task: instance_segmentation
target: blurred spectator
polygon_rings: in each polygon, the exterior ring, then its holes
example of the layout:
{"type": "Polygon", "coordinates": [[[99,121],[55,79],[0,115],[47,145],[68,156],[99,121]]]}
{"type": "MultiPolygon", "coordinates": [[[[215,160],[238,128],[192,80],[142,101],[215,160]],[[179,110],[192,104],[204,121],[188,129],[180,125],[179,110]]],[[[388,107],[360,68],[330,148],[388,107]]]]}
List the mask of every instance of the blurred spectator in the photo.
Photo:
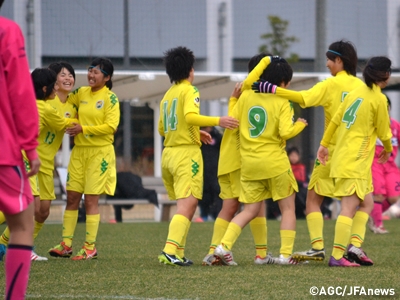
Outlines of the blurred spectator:
{"type": "Polygon", "coordinates": [[[209,144],[202,144],[201,149],[203,158],[204,170],[203,199],[199,201],[200,213],[200,217],[202,220],[199,219],[198,221],[207,221],[210,215],[214,220],[217,216],[222,207],[222,201],[219,196],[220,190],[217,174],[218,170],[218,164],[220,148],[222,137],[221,133],[214,127],[205,127],[201,129],[209,133],[212,138],[212,142],[209,144]]]}
{"type": "Polygon", "coordinates": [[[305,217],[306,199],[307,195],[308,177],[307,179],[306,166],[301,161],[300,151],[297,147],[293,146],[288,149],[287,151],[290,162],[294,176],[298,184],[299,190],[296,194],[295,202],[296,210],[296,219],[304,219],[305,217]]]}
{"type": "Polygon", "coordinates": [[[294,176],[298,182],[303,183],[301,184],[308,182],[307,177],[305,164],[301,163],[301,159],[299,150],[297,147],[293,146],[288,149],[287,152],[290,162],[294,176]]]}
{"type": "MultiPolygon", "coordinates": [[[[107,196],[108,199],[147,199],[151,203],[158,206],[158,200],[156,191],[154,190],[145,189],[143,186],[141,177],[136,175],[129,171],[122,160],[117,159],[117,181],[116,188],[114,196],[107,196]]],[[[115,213],[115,218],[116,222],[122,222],[122,209],[128,210],[134,207],[133,203],[132,205],[113,205],[115,213]]]]}

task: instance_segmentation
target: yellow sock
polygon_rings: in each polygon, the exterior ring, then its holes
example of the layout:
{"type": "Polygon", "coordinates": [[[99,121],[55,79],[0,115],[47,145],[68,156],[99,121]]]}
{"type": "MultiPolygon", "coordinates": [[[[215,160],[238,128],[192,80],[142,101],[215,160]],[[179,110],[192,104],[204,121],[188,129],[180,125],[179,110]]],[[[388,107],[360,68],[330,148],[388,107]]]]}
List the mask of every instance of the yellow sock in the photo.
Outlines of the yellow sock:
{"type": "Polygon", "coordinates": [[[187,227],[189,226],[190,222],[185,216],[177,214],[178,215],[174,215],[171,221],[169,226],[169,230],[167,240],[164,248],[163,251],[168,254],[172,255],[176,255],[178,247],[179,247],[187,231],[187,227]]]}
{"type": "Polygon", "coordinates": [[[353,224],[351,230],[350,244],[351,244],[357,247],[361,247],[361,246],[364,241],[366,229],[366,225],[368,221],[369,215],[366,213],[361,211],[357,211],[353,219],[353,224]]]}
{"type": "Polygon", "coordinates": [[[280,254],[281,254],[286,258],[292,255],[294,244],[296,233],[296,231],[292,230],[280,230],[281,243],[280,254]]]}
{"type": "Polygon", "coordinates": [[[187,226],[185,234],[178,248],[176,253],[179,257],[183,258],[185,256],[184,254],[186,242],[187,236],[190,228],[191,222],[189,222],[187,226]]]}
{"type": "Polygon", "coordinates": [[[323,216],[321,212],[312,212],[306,216],[307,223],[311,242],[312,248],[316,250],[320,250],[324,249],[323,230],[324,223],[323,216]]]}
{"type": "Polygon", "coordinates": [[[78,218],[78,210],[65,210],[63,218],[63,226],[62,235],[63,241],[68,247],[72,247],[72,242],[78,218]]]}
{"type": "Polygon", "coordinates": [[[256,251],[256,255],[261,257],[262,258],[266,257],[267,255],[267,225],[266,218],[264,217],[257,217],[250,221],[250,227],[253,237],[255,245],[256,251]]]}
{"type": "Polygon", "coordinates": [[[6,221],[4,213],[0,211],[0,224],[2,224],[6,221]]]}
{"type": "Polygon", "coordinates": [[[44,224],[45,223],[40,223],[36,221],[34,221],[34,232],[33,237],[35,240],[38,235],[44,224]]]}
{"type": "Polygon", "coordinates": [[[86,232],[85,247],[90,250],[92,250],[95,248],[95,244],[99,227],[100,219],[100,214],[96,214],[94,215],[86,215],[86,232]]]}
{"type": "Polygon", "coordinates": [[[9,242],[10,232],[8,226],[7,226],[2,234],[0,238],[0,243],[7,246],[9,242]]]}
{"type": "Polygon", "coordinates": [[[348,242],[350,237],[353,220],[351,218],[340,215],[339,215],[336,222],[335,230],[334,243],[333,247],[332,256],[337,260],[341,259],[342,258],[347,247],[348,242]]]}
{"type": "Polygon", "coordinates": [[[242,230],[240,226],[235,223],[231,222],[230,222],[225,234],[221,241],[221,243],[226,249],[230,251],[232,248],[237,239],[241,233],[242,230]]]}
{"type": "Polygon", "coordinates": [[[214,226],[213,233],[209,250],[209,253],[207,254],[213,254],[216,247],[220,244],[223,237],[228,227],[229,223],[229,222],[221,218],[217,218],[214,223],[214,226]]]}

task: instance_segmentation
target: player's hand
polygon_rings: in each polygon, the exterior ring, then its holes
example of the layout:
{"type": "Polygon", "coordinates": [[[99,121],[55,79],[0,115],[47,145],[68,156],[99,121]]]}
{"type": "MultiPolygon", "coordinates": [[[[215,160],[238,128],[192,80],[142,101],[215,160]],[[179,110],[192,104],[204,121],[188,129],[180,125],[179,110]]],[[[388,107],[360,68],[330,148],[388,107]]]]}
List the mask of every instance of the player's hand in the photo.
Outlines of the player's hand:
{"type": "Polygon", "coordinates": [[[298,118],[297,121],[298,122],[304,123],[307,127],[308,125],[308,124],[307,120],[306,120],[302,118],[298,118]]]}
{"type": "Polygon", "coordinates": [[[232,92],[231,97],[234,97],[238,99],[239,98],[241,94],[241,90],[243,83],[236,83],[236,84],[232,92]]]}
{"type": "Polygon", "coordinates": [[[202,143],[206,144],[210,144],[212,142],[212,138],[210,134],[208,132],[201,130],[200,131],[200,139],[202,143]]]}
{"type": "Polygon", "coordinates": [[[223,127],[224,128],[230,129],[234,129],[238,127],[239,125],[239,121],[236,119],[232,117],[226,116],[222,116],[224,117],[220,117],[219,126],[223,127]]]}
{"type": "Polygon", "coordinates": [[[378,163],[381,163],[382,164],[387,162],[390,157],[391,153],[392,152],[386,152],[384,149],[379,153],[378,158],[378,163]]]}
{"type": "Polygon", "coordinates": [[[83,132],[82,126],[80,124],[76,123],[72,123],[72,126],[67,128],[66,129],[66,133],[70,135],[70,136],[74,136],[78,135],[78,134],[83,132]]]}
{"type": "Polygon", "coordinates": [[[261,80],[258,82],[254,82],[252,85],[252,90],[253,90],[257,93],[270,93],[275,94],[277,86],[267,81],[261,80]]]}
{"type": "Polygon", "coordinates": [[[28,178],[29,177],[36,175],[39,171],[39,170],[41,163],[39,159],[40,158],[37,158],[31,161],[30,162],[30,170],[27,174],[28,178]]]}
{"type": "Polygon", "coordinates": [[[321,164],[325,166],[328,159],[329,152],[327,148],[321,145],[320,146],[317,153],[317,157],[321,164]]]}

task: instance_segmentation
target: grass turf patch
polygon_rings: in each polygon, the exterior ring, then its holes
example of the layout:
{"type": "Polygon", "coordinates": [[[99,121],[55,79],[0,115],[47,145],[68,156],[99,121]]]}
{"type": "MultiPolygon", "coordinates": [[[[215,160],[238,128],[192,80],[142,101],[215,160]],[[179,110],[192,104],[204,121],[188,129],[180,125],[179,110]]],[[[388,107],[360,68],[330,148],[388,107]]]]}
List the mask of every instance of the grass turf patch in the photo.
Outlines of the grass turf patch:
{"type": "MultiPolygon", "coordinates": [[[[312,299],[309,291],[312,286],[326,287],[362,286],[366,288],[394,288],[397,295],[389,298],[400,298],[400,282],[398,272],[400,265],[398,257],[400,246],[399,232],[400,220],[389,220],[384,225],[391,233],[384,235],[377,235],[367,231],[363,248],[374,261],[375,265],[371,267],[349,268],[328,268],[327,262],[332,250],[335,221],[326,221],[324,232],[327,257],[324,262],[311,262],[305,266],[254,265],[255,251],[252,236],[248,225],[243,231],[233,249],[234,259],[238,263],[238,267],[226,267],[222,266],[208,267],[201,266],[201,261],[207,253],[213,229],[213,222],[193,223],[188,236],[185,255],[194,261],[194,265],[190,267],[173,267],[159,264],[157,257],[163,248],[167,235],[169,223],[134,223],[100,224],[97,246],[98,260],[74,261],[64,258],[53,258],[48,255],[46,251],[61,241],[61,224],[45,225],[37,238],[35,251],[40,255],[50,257],[48,262],[33,262],[26,299],[200,299],[312,299]]],[[[280,253],[279,221],[268,221],[268,250],[275,256],[280,253]]],[[[310,246],[306,222],[300,219],[297,223],[297,233],[294,251],[307,250],[310,246]]],[[[80,223],[76,229],[73,247],[75,254],[84,243],[85,225],[80,223]]],[[[0,275],[0,287],[4,292],[4,268],[0,275]]],[[[0,229],[5,229],[3,224],[0,229]]],[[[351,297],[355,299],[363,297],[351,297]]]]}

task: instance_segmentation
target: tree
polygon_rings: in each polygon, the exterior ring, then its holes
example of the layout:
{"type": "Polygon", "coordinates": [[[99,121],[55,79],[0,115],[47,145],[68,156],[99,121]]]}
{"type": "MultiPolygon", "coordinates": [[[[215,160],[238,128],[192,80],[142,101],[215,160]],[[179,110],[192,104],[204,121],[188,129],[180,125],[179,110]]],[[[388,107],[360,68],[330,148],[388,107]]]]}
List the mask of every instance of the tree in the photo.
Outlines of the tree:
{"type": "Polygon", "coordinates": [[[291,44],[300,41],[294,36],[286,36],[286,33],[289,22],[284,20],[277,16],[269,15],[267,18],[269,22],[272,29],[272,33],[265,33],[259,37],[267,42],[259,47],[259,52],[266,52],[283,57],[289,62],[296,62],[299,60],[299,56],[295,53],[291,53],[289,57],[286,56],[286,53],[291,44]]]}

